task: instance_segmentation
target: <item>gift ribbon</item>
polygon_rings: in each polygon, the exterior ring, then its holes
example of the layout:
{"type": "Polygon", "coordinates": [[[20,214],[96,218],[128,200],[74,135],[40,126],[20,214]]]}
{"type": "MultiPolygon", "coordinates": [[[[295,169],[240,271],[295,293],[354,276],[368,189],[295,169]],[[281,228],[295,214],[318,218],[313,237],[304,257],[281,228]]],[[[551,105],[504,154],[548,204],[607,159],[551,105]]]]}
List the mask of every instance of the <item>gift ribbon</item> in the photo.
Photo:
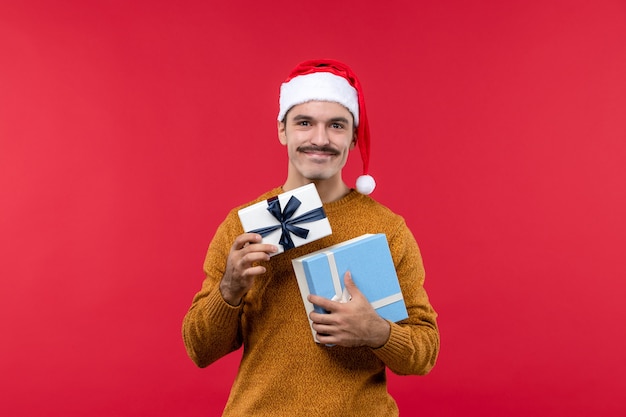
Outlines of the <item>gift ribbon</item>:
{"type": "Polygon", "coordinates": [[[282,211],[279,199],[275,197],[267,200],[268,204],[267,210],[279,221],[279,224],[253,230],[249,233],[257,233],[264,237],[281,227],[282,231],[279,242],[285,250],[291,249],[295,247],[292,239],[291,234],[304,239],[308,236],[309,230],[295,225],[301,223],[306,223],[324,219],[326,215],[322,207],[318,207],[292,219],[292,217],[302,203],[293,194],[282,211]]]}
{"type": "MultiPolygon", "coordinates": [[[[331,278],[335,294],[332,298],[333,301],[338,301],[342,303],[348,302],[351,298],[350,294],[345,288],[342,290],[339,273],[334,255],[334,253],[330,251],[325,251],[324,254],[326,255],[330,270],[331,278]]],[[[403,298],[402,292],[397,292],[397,293],[369,302],[375,310],[376,309],[402,300],[403,298]]]]}

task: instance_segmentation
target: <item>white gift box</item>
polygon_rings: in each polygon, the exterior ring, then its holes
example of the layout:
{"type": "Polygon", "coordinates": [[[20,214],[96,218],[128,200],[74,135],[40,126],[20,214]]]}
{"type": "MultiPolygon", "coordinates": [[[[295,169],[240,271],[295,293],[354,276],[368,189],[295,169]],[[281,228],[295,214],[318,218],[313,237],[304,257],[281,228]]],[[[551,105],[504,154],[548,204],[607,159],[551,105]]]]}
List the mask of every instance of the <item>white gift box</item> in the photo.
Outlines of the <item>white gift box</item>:
{"type": "Polygon", "coordinates": [[[323,209],[321,200],[314,184],[313,183],[282,193],[277,196],[244,208],[237,212],[245,232],[252,232],[261,234],[264,243],[277,245],[278,251],[271,256],[276,255],[294,247],[298,247],[329,235],[332,233],[330,224],[323,209]]]}
{"type": "MultiPolygon", "coordinates": [[[[307,299],[308,294],[313,294],[337,301],[344,302],[349,302],[350,295],[346,293],[343,280],[345,273],[349,270],[356,286],[367,299],[381,317],[394,322],[400,321],[408,317],[408,315],[385,234],[366,234],[292,260],[292,264],[295,272],[305,308],[308,318],[312,311],[327,313],[323,309],[310,303],[307,299]]],[[[309,319],[314,339],[318,343],[310,318],[309,319]]]]}

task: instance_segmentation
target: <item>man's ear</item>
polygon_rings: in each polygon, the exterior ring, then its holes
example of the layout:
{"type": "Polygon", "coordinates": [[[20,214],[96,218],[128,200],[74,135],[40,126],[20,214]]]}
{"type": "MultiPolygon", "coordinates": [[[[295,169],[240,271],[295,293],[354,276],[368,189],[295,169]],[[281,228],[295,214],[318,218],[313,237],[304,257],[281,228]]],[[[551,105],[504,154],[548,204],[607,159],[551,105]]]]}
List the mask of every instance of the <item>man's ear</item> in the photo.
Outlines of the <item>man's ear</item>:
{"type": "Polygon", "coordinates": [[[354,149],[357,143],[357,133],[356,129],[354,129],[353,138],[349,148],[350,150],[354,149]]]}
{"type": "Polygon", "coordinates": [[[281,144],[286,145],[287,143],[286,135],[285,130],[285,123],[277,120],[277,124],[278,138],[281,144]]]}

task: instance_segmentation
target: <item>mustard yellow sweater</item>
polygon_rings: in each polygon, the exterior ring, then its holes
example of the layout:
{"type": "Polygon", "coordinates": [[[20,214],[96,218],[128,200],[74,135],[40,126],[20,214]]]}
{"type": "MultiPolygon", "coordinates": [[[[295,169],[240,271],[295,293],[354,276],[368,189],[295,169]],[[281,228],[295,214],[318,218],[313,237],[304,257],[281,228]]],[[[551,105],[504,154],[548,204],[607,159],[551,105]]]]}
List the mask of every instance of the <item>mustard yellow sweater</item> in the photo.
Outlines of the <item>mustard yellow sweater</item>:
{"type": "MultiPolygon", "coordinates": [[[[369,197],[353,191],[341,200],[323,205],[332,229],[332,235],[274,256],[266,263],[267,272],[258,278],[239,306],[232,307],[222,299],[218,286],[223,274],[228,254],[235,237],[243,232],[237,213],[239,207],[232,210],[218,229],[209,247],[204,266],[206,277],[183,321],[183,339],[190,358],[200,367],[205,367],[243,345],[244,350],[239,370],[224,411],[224,416],[290,416],[382,416],[386,417],[398,415],[397,404],[387,392],[385,366],[397,374],[425,374],[434,366],[439,349],[439,337],[435,313],[423,288],[424,272],[421,256],[416,241],[402,218],[369,197]],[[409,314],[409,318],[391,325],[391,336],[385,345],[377,349],[333,347],[317,344],[313,339],[290,259],[358,236],[366,233],[386,233],[409,314]]],[[[281,188],[275,188],[253,202],[261,201],[282,192],[281,188]]]]}

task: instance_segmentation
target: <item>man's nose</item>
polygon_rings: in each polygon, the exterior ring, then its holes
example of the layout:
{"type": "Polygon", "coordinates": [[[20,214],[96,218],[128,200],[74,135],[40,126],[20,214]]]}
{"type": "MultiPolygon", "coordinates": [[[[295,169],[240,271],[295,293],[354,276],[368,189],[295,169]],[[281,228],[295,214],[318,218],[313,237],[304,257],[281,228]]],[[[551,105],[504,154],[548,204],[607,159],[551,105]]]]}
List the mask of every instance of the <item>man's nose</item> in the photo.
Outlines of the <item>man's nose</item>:
{"type": "Polygon", "coordinates": [[[316,126],[311,139],[311,143],[317,146],[322,146],[326,145],[330,143],[328,132],[325,125],[319,124],[321,125],[316,126]]]}

